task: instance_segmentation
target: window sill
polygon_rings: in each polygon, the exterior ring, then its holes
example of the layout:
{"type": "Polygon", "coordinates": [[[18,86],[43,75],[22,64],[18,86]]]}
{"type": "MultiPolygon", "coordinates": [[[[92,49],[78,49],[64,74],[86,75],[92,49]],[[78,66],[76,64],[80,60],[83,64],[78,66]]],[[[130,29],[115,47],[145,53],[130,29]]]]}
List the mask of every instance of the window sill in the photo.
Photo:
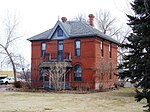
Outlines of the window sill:
{"type": "Polygon", "coordinates": [[[75,82],[82,82],[82,80],[80,81],[72,81],[75,82]]]}
{"type": "Polygon", "coordinates": [[[80,56],[73,56],[76,58],[82,57],[80,56]]]}

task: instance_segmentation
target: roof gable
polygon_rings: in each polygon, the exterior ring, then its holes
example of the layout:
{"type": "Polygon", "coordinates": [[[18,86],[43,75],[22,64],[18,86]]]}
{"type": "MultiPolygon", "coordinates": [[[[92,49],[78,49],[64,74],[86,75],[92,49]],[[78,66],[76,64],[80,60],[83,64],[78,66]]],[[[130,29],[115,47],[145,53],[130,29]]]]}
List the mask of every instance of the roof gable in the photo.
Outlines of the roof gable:
{"type": "Polygon", "coordinates": [[[50,39],[53,40],[59,40],[68,39],[68,35],[67,37],[65,32],[64,34],[64,30],[61,29],[59,25],[54,32],[50,39]]]}
{"type": "Polygon", "coordinates": [[[60,30],[61,28],[64,34],[64,37],[63,35],[62,39],[66,38],[69,38],[69,34],[68,33],[60,21],[57,21],[57,22],[53,28],[50,32],[50,34],[48,38],[49,39],[53,39],[51,40],[57,39],[61,39],[61,38],[57,37],[56,34],[58,27],[60,27],[60,30]]]}

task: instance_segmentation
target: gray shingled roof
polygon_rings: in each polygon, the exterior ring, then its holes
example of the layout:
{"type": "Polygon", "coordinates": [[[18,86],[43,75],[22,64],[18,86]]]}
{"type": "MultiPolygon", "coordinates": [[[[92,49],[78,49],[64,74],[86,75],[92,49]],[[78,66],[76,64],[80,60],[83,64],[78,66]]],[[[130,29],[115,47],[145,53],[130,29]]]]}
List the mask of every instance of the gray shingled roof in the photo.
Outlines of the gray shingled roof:
{"type": "Polygon", "coordinates": [[[42,40],[48,39],[48,37],[50,34],[51,29],[48,30],[43,32],[32,37],[27,40],[31,41],[42,40]]]}
{"type": "MultiPolygon", "coordinates": [[[[58,20],[58,24],[62,24],[61,25],[67,33],[69,36],[69,38],[80,37],[78,38],[85,37],[91,37],[89,36],[93,37],[91,36],[99,37],[112,42],[118,44],[119,44],[118,42],[109,36],[104,34],[95,28],[94,28],[86,23],[81,21],[68,21],[64,23],[59,21],[58,20]]],[[[32,41],[42,40],[49,39],[50,32],[51,33],[52,33],[52,29],[50,29],[46,31],[32,37],[27,40],[32,41]]]]}

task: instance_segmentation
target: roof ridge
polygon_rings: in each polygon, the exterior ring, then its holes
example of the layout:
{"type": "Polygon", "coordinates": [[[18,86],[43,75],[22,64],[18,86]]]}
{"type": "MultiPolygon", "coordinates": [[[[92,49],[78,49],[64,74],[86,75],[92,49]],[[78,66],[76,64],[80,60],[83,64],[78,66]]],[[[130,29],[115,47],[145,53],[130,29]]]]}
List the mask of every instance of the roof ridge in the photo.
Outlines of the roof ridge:
{"type": "Polygon", "coordinates": [[[66,21],[65,23],[61,22],[60,22],[62,26],[68,35],[70,36],[70,32],[71,24],[70,26],[71,21],[66,21]],[[69,30],[68,28],[69,26],[69,30]],[[67,26],[67,27],[66,28],[66,26],[67,26]]]}
{"type": "Polygon", "coordinates": [[[63,29],[66,36],[67,37],[75,38],[76,37],[99,37],[103,39],[107,40],[111,42],[119,44],[117,43],[119,42],[110,36],[105,34],[95,27],[90,26],[87,22],[83,21],[67,21],[64,23],[60,21],[57,21],[57,22],[53,28],[45,31],[46,32],[43,32],[28,39],[29,41],[49,39],[49,37],[51,37],[54,32],[54,30],[58,25],[63,29]]]}
{"type": "Polygon", "coordinates": [[[86,22],[84,23],[81,21],[82,24],[88,26],[90,28],[90,31],[92,31],[94,35],[94,34],[97,35],[98,37],[99,35],[102,36],[101,38],[105,37],[104,39],[109,40],[110,41],[109,39],[111,39],[111,41],[115,42],[115,43],[118,43],[119,42],[110,36],[109,35],[105,34],[96,28],[95,28],[88,24],[86,22]],[[97,30],[97,33],[94,30],[97,30]],[[99,33],[98,32],[99,32],[99,33]],[[98,33],[98,34],[97,34],[98,33]]]}
{"type": "Polygon", "coordinates": [[[81,20],[81,22],[82,24],[89,27],[91,31],[95,34],[94,30],[93,32],[93,27],[85,22],[84,24],[81,20]]]}

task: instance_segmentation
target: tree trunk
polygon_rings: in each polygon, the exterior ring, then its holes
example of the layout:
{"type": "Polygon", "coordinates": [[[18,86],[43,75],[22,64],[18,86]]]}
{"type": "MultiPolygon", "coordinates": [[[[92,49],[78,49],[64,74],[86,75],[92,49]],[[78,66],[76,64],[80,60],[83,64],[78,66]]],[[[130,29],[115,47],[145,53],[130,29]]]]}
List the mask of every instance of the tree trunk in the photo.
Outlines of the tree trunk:
{"type": "Polygon", "coordinates": [[[14,79],[15,83],[17,81],[16,74],[16,70],[14,62],[11,55],[10,54],[6,48],[4,48],[7,54],[7,56],[8,56],[13,67],[14,79]]]}

